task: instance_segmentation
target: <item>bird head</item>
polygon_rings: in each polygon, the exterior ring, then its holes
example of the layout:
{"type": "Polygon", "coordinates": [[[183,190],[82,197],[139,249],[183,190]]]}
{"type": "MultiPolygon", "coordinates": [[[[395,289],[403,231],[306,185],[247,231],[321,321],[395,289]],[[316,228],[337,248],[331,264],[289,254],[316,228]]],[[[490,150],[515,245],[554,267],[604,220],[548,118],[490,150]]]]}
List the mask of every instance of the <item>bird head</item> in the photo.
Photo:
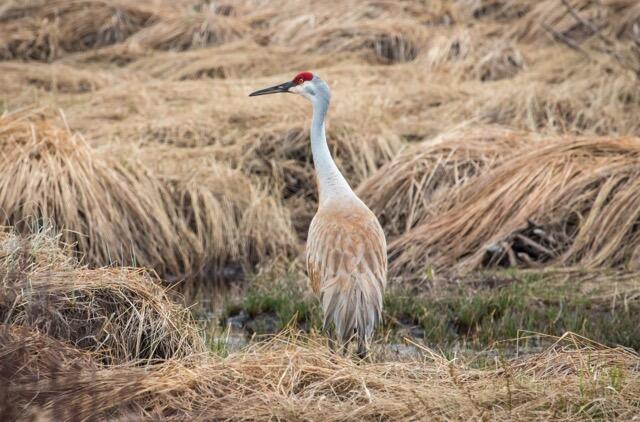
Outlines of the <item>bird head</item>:
{"type": "Polygon", "coordinates": [[[292,80],[267,88],[256,91],[250,94],[249,96],[256,96],[279,93],[293,93],[301,95],[313,101],[319,98],[323,98],[328,101],[330,96],[328,86],[317,76],[307,71],[297,74],[292,80]]]}

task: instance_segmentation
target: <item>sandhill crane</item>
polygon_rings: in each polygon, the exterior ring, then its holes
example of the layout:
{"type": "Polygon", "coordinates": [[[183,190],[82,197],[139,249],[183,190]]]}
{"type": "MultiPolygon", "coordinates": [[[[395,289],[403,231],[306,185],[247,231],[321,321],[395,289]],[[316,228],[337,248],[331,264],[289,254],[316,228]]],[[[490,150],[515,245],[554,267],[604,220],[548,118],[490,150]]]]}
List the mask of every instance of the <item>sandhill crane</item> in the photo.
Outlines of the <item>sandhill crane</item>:
{"type": "Polygon", "coordinates": [[[319,193],[319,206],[309,228],[306,252],[307,269],[311,288],[320,298],[324,316],[324,329],[341,344],[343,352],[347,350],[348,343],[353,339],[357,340],[357,353],[361,358],[365,357],[376,326],[381,320],[387,267],[386,244],[384,233],[375,215],[355,194],[333,160],[327,144],[325,132],[325,118],[331,99],[330,89],[324,81],[310,72],[301,72],[291,81],[251,93],[250,97],[278,93],[293,93],[301,95],[311,101],[313,108],[310,135],[312,153],[319,193]]]}

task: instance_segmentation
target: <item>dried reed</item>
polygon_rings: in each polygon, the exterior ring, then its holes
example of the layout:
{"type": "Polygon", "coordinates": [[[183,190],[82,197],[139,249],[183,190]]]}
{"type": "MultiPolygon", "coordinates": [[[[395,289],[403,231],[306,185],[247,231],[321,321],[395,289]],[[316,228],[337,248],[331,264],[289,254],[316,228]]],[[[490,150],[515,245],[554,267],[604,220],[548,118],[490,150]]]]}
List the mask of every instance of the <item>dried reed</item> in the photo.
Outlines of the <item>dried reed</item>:
{"type": "Polygon", "coordinates": [[[5,178],[14,182],[0,187],[0,203],[3,224],[14,225],[23,230],[34,224],[51,224],[62,232],[62,241],[75,246],[89,265],[98,266],[113,264],[138,265],[153,268],[167,278],[202,276],[222,270],[226,264],[255,263],[269,255],[286,254],[294,243],[288,215],[278,203],[252,184],[245,176],[214,164],[210,165],[207,183],[203,177],[208,169],[203,168],[198,179],[190,172],[175,173],[162,177],[135,161],[118,159],[94,152],[81,137],[54,125],[50,119],[27,113],[4,116],[0,122],[0,140],[5,147],[0,157],[5,178]]]}
{"type": "MultiPolygon", "coordinates": [[[[552,248],[525,241],[535,251],[541,262],[592,267],[602,266],[636,268],[640,244],[640,237],[636,229],[638,216],[637,160],[640,155],[640,141],[636,138],[585,138],[581,139],[562,138],[548,141],[539,148],[520,150],[468,183],[442,197],[439,204],[434,205],[440,212],[400,237],[390,245],[391,254],[396,258],[392,266],[396,275],[408,270],[407,275],[417,273],[426,266],[479,268],[488,254],[497,249],[510,254],[505,238],[527,226],[531,220],[542,226],[538,235],[547,240],[552,248]]],[[[509,265],[529,264],[531,256],[524,251],[509,258],[509,265]]]]}
{"type": "MultiPolygon", "coordinates": [[[[59,415],[92,418],[114,413],[130,417],[205,420],[212,416],[227,420],[301,419],[331,421],[374,419],[402,420],[428,417],[437,420],[488,418],[493,420],[536,419],[541,417],[574,420],[597,417],[614,418],[630,418],[638,412],[636,396],[640,393],[637,369],[638,355],[623,348],[607,348],[569,333],[540,354],[496,362],[495,368],[473,369],[461,361],[450,361],[428,349],[423,361],[362,363],[331,354],[317,339],[305,339],[285,333],[268,342],[225,358],[174,359],[151,367],[122,366],[98,369],[82,368],[50,370],[45,364],[38,368],[41,375],[39,381],[17,376],[9,385],[10,397],[31,399],[31,406],[40,406],[59,415]],[[38,394],[55,384],[57,394],[38,394]],[[81,394],[64,394],[71,391],[81,394]]],[[[13,358],[11,353],[4,352],[8,362],[13,358]]]]}
{"type": "Polygon", "coordinates": [[[513,132],[491,127],[483,127],[444,134],[435,139],[412,145],[378,170],[358,186],[357,193],[380,219],[388,236],[393,236],[404,233],[424,221],[443,211],[433,207],[441,203],[438,198],[450,195],[450,190],[465,183],[498,163],[500,159],[508,155],[519,147],[532,144],[531,134],[513,132]]]}
{"type": "Polygon", "coordinates": [[[41,233],[27,237],[18,237],[13,233],[3,235],[8,238],[0,243],[0,278],[2,285],[0,296],[0,318],[4,323],[29,327],[80,349],[92,352],[104,362],[114,364],[139,360],[152,360],[184,356],[204,351],[204,344],[192,321],[188,310],[170,300],[167,291],[159,285],[158,281],[143,270],[121,268],[93,270],[78,266],[68,252],[59,248],[56,238],[47,233],[41,233]]]}

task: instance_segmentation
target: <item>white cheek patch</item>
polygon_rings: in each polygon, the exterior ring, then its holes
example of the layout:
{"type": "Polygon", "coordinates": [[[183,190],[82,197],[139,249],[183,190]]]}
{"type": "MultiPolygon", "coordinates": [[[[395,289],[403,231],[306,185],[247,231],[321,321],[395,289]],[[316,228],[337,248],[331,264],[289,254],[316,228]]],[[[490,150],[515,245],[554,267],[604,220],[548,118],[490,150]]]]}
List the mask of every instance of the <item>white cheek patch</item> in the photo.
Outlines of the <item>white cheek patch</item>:
{"type": "Polygon", "coordinates": [[[302,86],[304,85],[297,85],[289,89],[289,93],[290,92],[298,94],[303,94],[303,90],[302,86]]]}
{"type": "Polygon", "coordinates": [[[307,82],[295,86],[289,89],[289,92],[295,93],[303,96],[310,99],[316,95],[315,91],[311,85],[307,82]]]}

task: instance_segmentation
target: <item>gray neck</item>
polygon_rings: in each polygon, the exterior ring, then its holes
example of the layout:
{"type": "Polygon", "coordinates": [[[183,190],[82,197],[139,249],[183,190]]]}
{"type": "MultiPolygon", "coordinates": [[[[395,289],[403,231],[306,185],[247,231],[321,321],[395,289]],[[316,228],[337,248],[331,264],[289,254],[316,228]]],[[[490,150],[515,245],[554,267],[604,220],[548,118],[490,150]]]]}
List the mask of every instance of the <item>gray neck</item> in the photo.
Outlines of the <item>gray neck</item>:
{"type": "Polygon", "coordinates": [[[310,133],[313,159],[318,181],[319,196],[320,204],[334,197],[343,196],[355,196],[348,183],[339,170],[331,156],[330,151],[327,144],[325,132],[325,119],[329,104],[329,100],[328,96],[322,95],[316,95],[312,101],[313,107],[313,114],[310,133]]]}

